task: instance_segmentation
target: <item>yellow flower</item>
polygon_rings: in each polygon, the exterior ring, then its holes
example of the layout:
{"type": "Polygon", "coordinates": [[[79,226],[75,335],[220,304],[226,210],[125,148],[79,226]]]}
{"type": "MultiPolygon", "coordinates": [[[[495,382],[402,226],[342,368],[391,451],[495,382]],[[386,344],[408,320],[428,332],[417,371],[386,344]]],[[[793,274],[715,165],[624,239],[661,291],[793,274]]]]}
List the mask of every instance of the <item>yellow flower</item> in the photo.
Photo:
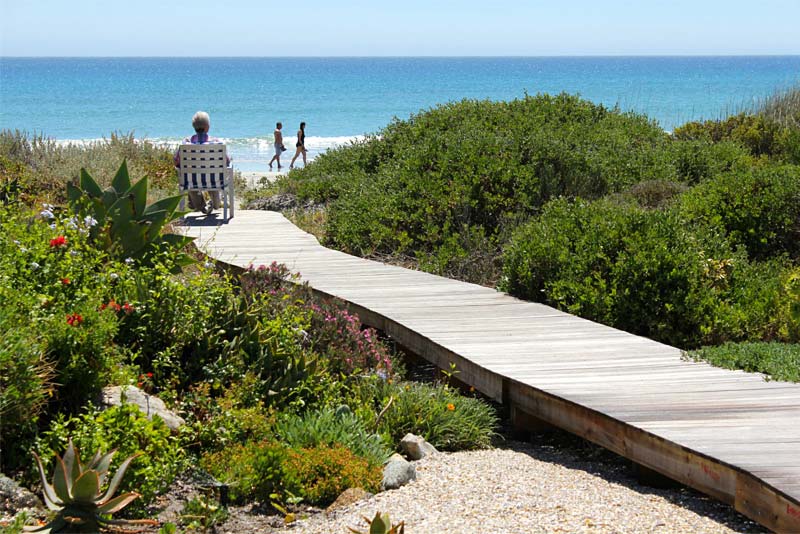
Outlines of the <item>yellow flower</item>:
{"type": "Polygon", "coordinates": [[[447,406],[447,410],[450,411],[454,411],[455,409],[455,407],[453,403],[449,403],[447,406]]]}

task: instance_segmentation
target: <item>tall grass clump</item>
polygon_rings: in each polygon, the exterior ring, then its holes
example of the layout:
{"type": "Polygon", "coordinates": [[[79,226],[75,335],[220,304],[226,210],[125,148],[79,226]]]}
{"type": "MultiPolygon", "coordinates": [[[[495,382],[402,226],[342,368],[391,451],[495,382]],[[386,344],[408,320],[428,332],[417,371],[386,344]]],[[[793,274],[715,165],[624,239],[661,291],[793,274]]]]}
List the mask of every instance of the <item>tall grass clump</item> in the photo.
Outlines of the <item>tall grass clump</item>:
{"type": "MultiPolygon", "coordinates": [[[[30,134],[16,130],[1,130],[0,135],[0,169],[4,169],[2,181],[23,180],[25,197],[62,203],[65,199],[65,184],[78,178],[81,168],[86,168],[92,176],[113,177],[121,161],[126,160],[132,176],[138,178],[149,176],[153,199],[178,191],[171,151],[164,146],[155,144],[147,140],[136,140],[133,133],[113,133],[107,138],[95,141],[78,143],[60,143],[41,134],[30,134]]],[[[109,185],[110,181],[100,183],[104,187],[109,185]]]]}

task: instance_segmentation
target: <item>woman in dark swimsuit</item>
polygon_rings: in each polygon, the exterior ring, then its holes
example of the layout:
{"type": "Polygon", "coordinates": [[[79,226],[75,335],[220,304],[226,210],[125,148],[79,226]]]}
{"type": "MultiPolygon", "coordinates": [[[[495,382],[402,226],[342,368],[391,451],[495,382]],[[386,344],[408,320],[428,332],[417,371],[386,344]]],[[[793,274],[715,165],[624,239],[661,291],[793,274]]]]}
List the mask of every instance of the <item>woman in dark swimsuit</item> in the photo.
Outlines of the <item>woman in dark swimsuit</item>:
{"type": "Polygon", "coordinates": [[[294,163],[298,156],[302,154],[303,163],[305,167],[307,162],[306,157],[307,151],[305,147],[305,122],[300,122],[300,128],[297,133],[296,153],[291,161],[290,165],[290,169],[293,168],[294,163]]]}

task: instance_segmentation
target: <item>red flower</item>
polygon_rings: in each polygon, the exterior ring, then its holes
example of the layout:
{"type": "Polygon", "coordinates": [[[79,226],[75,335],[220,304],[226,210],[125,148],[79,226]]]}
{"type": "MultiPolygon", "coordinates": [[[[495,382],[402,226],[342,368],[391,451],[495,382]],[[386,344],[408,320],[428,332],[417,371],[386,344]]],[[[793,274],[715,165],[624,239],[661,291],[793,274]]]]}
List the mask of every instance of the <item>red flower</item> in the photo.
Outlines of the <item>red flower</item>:
{"type": "Polygon", "coordinates": [[[65,247],[67,244],[67,240],[65,236],[58,236],[55,238],[50,240],[50,247],[65,247]]]}
{"type": "Polygon", "coordinates": [[[61,283],[64,285],[69,285],[70,283],[70,279],[65,277],[66,278],[61,278],[61,283]]]}
{"type": "Polygon", "coordinates": [[[83,318],[80,314],[74,313],[73,314],[67,315],[66,322],[71,326],[77,327],[78,326],[83,322],[83,318]]]}
{"type": "Polygon", "coordinates": [[[118,312],[122,309],[121,306],[112,299],[106,304],[101,304],[100,309],[101,311],[106,309],[107,308],[112,310],[116,312],[118,312]]]}
{"type": "Polygon", "coordinates": [[[146,376],[149,378],[152,378],[153,377],[153,373],[152,372],[148,372],[147,374],[146,372],[146,376]]]}
{"type": "MultiPolygon", "coordinates": [[[[135,309],[133,306],[126,302],[122,305],[121,309],[127,314],[128,314],[132,313],[135,309]]],[[[116,309],[119,310],[119,307],[116,309]]]]}

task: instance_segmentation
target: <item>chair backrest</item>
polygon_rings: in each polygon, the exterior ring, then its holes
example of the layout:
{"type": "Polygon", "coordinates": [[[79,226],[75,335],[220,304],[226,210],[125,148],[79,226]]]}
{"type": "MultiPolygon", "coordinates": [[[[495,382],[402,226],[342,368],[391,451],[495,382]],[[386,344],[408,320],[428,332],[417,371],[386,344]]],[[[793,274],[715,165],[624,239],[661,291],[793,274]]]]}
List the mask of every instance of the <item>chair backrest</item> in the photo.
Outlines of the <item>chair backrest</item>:
{"type": "Polygon", "coordinates": [[[227,171],[227,153],[225,144],[184,144],[179,147],[180,161],[180,179],[183,189],[201,189],[205,190],[224,189],[227,185],[226,181],[227,171]]]}

